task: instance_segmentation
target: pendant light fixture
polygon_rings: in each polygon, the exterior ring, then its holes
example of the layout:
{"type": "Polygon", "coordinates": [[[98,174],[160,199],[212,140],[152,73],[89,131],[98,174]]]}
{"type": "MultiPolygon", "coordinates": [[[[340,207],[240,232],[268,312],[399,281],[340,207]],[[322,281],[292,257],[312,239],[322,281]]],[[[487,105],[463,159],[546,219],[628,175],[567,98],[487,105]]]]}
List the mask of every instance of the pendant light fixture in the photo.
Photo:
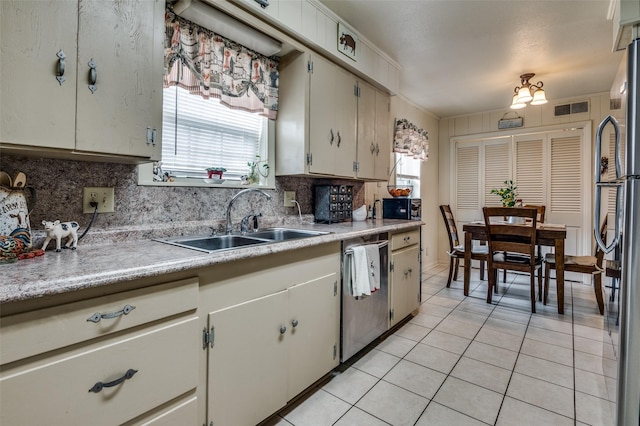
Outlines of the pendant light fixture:
{"type": "Polygon", "coordinates": [[[541,81],[534,84],[530,83],[529,80],[534,77],[535,73],[528,73],[520,75],[521,85],[515,88],[512,100],[511,109],[520,109],[526,107],[527,102],[533,105],[539,105],[546,104],[547,100],[543,88],[543,82],[541,81]]]}

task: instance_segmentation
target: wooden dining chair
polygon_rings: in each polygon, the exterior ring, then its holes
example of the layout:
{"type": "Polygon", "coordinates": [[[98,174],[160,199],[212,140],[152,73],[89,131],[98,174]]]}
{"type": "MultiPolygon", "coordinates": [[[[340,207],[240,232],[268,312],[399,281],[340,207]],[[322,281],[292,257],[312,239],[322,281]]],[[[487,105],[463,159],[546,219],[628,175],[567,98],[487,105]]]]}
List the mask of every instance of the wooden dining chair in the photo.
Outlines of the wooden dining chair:
{"type": "Polygon", "coordinates": [[[492,293],[498,291],[497,280],[497,269],[503,269],[529,273],[530,277],[531,312],[536,313],[536,299],[535,274],[538,270],[538,291],[542,292],[542,258],[536,255],[537,210],[529,208],[497,207],[484,207],[483,211],[489,248],[488,267],[489,282],[487,296],[487,304],[492,302],[492,293]],[[504,221],[505,216],[525,219],[523,224],[511,224],[504,221]]]}
{"type": "MultiPolygon", "coordinates": [[[[546,206],[540,205],[524,204],[522,208],[535,208],[537,211],[537,223],[544,223],[545,217],[546,206]]],[[[507,282],[507,272],[508,271],[504,270],[503,275],[503,282],[507,282]]],[[[537,251],[537,255],[542,256],[541,248],[538,244],[537,251]]],[[[542,300],[542,292],[539,292],[539,299],[542,300]]]]}
{"type": "MultiPolygon", "coordinates": [[[[464,259],[464,245],[460,243],[456,223],[453,214],[449,205],[440,205],[440,209],[444,220],[450,245],[450,249],[447,253],[450,257],[450,263],[449,274],[447,284],[449,288],[452,280],[457,280],[460,259],[464,259]]],[[[487,259],[488,248],[485,244],[484,246],[472,246],[471,259],[480,261],[480,279],[484,280],[485,263],[487,259]]]]}
{"type": "MultiPolygon", "coordinates": [[[[577,256],[565,255],[564,260],[564,270],[567,272],[574,272],[578,273],[589,274],[593,276],[594,288],[596,298],[600,314],[604,314],[604,306],[602,282],[602,277],[604,270],[603,265],[604,253],[597,244],[594,256],[577,256]]],[[[547,304],[550,274],[551,269],[555,269],[555,254],[549,252],[545,258],[544,300],[543,304],[547,304]]],[[[607,226],[607,218],[605,218],[600,229],[601,240],[606,242],[607,226]]]]}

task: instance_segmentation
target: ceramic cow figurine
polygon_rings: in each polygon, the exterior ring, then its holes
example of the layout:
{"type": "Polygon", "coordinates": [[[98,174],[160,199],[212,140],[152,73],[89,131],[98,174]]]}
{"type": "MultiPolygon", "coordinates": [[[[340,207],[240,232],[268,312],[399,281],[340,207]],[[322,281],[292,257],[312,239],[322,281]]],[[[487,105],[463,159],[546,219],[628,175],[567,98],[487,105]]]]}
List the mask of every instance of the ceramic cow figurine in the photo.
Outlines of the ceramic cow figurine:
{"type": "Polygon", "coordinates": [[[46,221],[42,221],[47,236],[41,249],[45,251],[47,246],[52,239],[56,239],[56,252],[61,252],[61,240],[68,237],[65,248],[71,247],[73,251],[77,248],[78,236],[77,232],[79,227],[78,222],[65,222],[61,223],[58,219],[54,222],[46,221]]]}

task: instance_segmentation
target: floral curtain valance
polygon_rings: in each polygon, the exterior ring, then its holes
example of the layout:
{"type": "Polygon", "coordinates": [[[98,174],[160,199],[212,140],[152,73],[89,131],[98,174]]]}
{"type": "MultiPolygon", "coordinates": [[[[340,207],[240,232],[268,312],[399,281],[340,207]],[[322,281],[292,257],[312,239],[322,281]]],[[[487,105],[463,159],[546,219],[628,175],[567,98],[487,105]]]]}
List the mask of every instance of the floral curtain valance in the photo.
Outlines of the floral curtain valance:
{"type": "Polygon", "coordinates": [[[176,85],[205,98],[217,98],[228,107],[258,113],[272,119],[276,118],[278,106],[279,58],[275,57],[270,58],[248,49],[211,31],[179,17],[168,8],[165,17],[165,70],[164,83],[165,87],[176,85]]]}
{"type": "Polygon", "coordinates": [[[422,129],[417,128],[414,124],[405,119],[397,119],[395,123],[394,144],[393,151],[399,153],[424,161],[428,161],[428,153],[429,143],[428,132],[422,129]]]}

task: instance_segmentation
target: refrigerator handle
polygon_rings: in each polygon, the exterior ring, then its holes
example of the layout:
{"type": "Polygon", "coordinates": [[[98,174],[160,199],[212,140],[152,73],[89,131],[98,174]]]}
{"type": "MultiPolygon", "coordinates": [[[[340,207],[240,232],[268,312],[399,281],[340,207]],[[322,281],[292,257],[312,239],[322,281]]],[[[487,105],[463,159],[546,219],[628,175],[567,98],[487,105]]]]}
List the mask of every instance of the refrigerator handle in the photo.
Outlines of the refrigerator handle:
{"type": "Polygon", "coordinates": [[[617,120],[613,116],[609,115],[600,123],[596,133],[595,144],[595,162],[594,166],[595,196],[594,217],[593,230],[596,242],[601,250],[607,253],[611,252],[619,243],[620,231],[620,216],[622,212],[622,198],[620,193],[622,189],[622,182],[605,182],[601,181],[600,166],[602,147],[602,134],[605,127],[610,122],[614,128],[615,142],[615,156],[616,178],[620,178],[621,172],[620,155],[619,151],[620,139],[620,132],[617,120]],[[607,246],[603,240],[600,233],[601,203],[602,199],[601,190],[604,187],[616,188],[615,234],[614,239],[611,244],[607,246]]]}

